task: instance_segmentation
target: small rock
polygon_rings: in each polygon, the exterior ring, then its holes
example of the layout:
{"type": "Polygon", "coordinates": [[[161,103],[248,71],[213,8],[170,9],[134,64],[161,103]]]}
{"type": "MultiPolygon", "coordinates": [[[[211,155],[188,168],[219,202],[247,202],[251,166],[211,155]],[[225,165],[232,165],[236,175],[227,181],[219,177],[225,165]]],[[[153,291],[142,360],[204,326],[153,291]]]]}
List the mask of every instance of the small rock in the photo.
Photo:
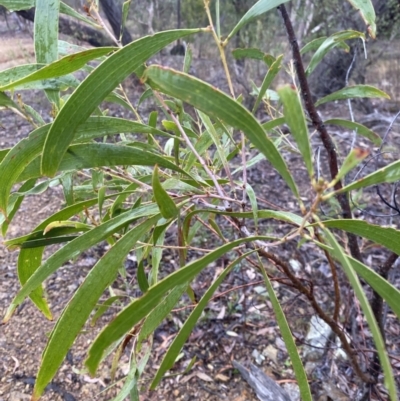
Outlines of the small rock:
{"type": "Polygon", "coordinates": [[[13,392],[11,392],[9,397],[9,401],[30,401],[31,398],[30,395],[15,391],[13,392]]]}
{"type": "Polygon", "coordinates": [[[69,285],[68,284],[67,288],[69,292],[73,292],[78,288],[78,284],[74,283],[69,285]]]}
{"type": "Polygon", "coordinates": [[[269,344],[264,350],[262,353],[262,354],[275,363],[276,366],[278,363],[277,358],[278,350],[271,344],[269,344]]]}
{"type": "Polygon", "coordinates": [[[252,356],[257,364],[261,365],[262,363],[265,359],[265,358],[262,354],[261,355],[257,349],[254,349],[252,353],[252,356]]]}
{"type": "Polygon", "coordinates": [[[227,382],[231,379],[227,376],[222,374],[217,374],[215,377],[215,379],[223,382],[227,382]]]}
{"type": "Polygon", "coordinates": [[[282,386],[284,389],[288,394],[291,400],[292,401],[300,401],[300,391],[299,387],[296,383],[290,382],[282,385],[282,386]]]}
{"type": "Polygon", "coordinates": [[[306,337],[305,342],[310,345],[304,347],[304,357],[308,360],[318,360],[324,354],[326,345],[330,336],[332,333],[330,326],[324,321],[315,315],[311,318],[309,331],[306,337]]]}

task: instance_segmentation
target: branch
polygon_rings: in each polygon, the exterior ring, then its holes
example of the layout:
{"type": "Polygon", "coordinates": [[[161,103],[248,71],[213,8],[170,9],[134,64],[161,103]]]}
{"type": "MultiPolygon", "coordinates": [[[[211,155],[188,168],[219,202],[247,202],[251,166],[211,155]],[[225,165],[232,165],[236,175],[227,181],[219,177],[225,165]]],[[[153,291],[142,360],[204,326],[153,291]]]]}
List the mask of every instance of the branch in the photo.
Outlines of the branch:
{"type": "MultiPolygon", "coordinates": [[[[59,31],[64,34],[71,36],[77,39],[77,40],[84,41],[96,47],[107,46],[113,46],[114,44],[111,40],[100,31],[84,25],[75,21],[71,19],[60,16],[59,19],[59,31]]],[[[23,18],[32,22],[34,21],[35,7],[28,10],[17,11],[17,14],[23,18]]]]}
{"type": "MultiPolygon", "coordinates": [[[[337,175],[339,170],[338,165],[336,149],[334,144],[314,105],[312,98],[300,52],[299,46],[289,17],[285,5],[279,6],[286,29],[292,49],[292,54],[297,76],[298,77],[302,95],[307,112],[312,121],[314,127],[319,133],[322,142],[328,154],[328,160],[331,177],[333,180],[337,175]]],[[[362,256],[358,244],[356,234],[347,233],[351,255],[362,263],[362,256]]],[[[338,194],[337,198],[341,207],[343,218],[352,219],[352,214],[350,204],[347,194],[338,194]]],[[[343,187],[340,180],[334,186],[334,190],[339,190],[343,187]]]]}

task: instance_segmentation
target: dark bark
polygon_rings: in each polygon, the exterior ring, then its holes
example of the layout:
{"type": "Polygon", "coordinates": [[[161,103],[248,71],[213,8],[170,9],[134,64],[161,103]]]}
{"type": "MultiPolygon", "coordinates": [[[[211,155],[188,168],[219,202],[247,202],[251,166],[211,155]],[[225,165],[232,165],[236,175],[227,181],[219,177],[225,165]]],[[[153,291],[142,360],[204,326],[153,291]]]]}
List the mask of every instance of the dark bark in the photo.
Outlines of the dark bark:
{"type": "Polygon", "coordinates": [[[266,375],[263,371],[252,364],[250,364],[250,370],[246,369],[243,365],[233,359],[232,363],[233,367],[237,369],[241,374],[244,379],[253,389],[261,401],[290,401],[291,399],[288,393],[276,383],[273,379],[266,375]]]}
{"type": "MultiPolygon", "coordinates": [[[[100,31],[84,25],[77,22],[71,19],[60,16],[59,19],[59,31],[64,34],[71,36],[78,40],[87,42],[93,46],[97,47],[106,46],[113,46],[114,44],[111,39],[106,36],[100,31]]],[[[25,19],[34,22],[35,9],[31,8],[32,9],[19,11],[16,13],[25,19]]]]}
{"type": "MultiPolygon", "coordinates": [[[[347,41],[351,50],[347,53],[342,49],[335,49],[328,54],[321,62],[309,77],[310,88],[314,99],[323,97],[346,86],[346,74],[352,62],[353,57],[356,53],[356,58],[352,68],[350,76],[352,81],[356,84],[365,84],[365,79],[368,65],[372,64],[376,58],[370,51],[368,55],[368,60],[365,59],[363,46],[360,40],[347,41]]],[[[373,1],[377,18],[377,34],[378,38],[387,38],[399,28],[400,15],[400,11],[397,0],[390,0],[383,2],[379,0],[373,1]]],[[[363,32],[368,36],[366,26],[359,14],[350,4],[344,2],[344,8],[335,22],[337,31],[351,28],[363,32]]],[[[357,100],[353,100],[353,104],[362,111],[369,114],[373,112],[372,102],[368,99],[357,100]]],[[[328,28],[325,35],[330,35],[331,33],[328,28]]]]}
{"type": "MultiPolygon", "coordinates": [[[[282,15],[291,46],[296,72],[299,82],[306,110],[312,121],[313,125],[318,132],[322,142],[328,155],[329,166],[331,177],[333,180],[339,172],[336,149],[332,139],[321,119],[314,105],[300,52],[296,37],[285,6],[281,5],[279,8],[282,15]]],[[[343,218],[352,219],[352,214],[349,199],[347,194],[339,194],[337,198],[340,204],[343,218]]],[[[351,255],[357,260],[362,261],[362,258],[358,244],[357,236],[351,233],[347,233],[351,255]]],[[[343,187],[341,181],[338,181],[334,187],[337,192],[343,187]]]]}
{"type": "MultiPolygon", "coordinates": [[[[116,37],[118,39],[120,38],[121,30],[122,13],[122,9],[120,4],[114,0],[100,0],[100,2],[102,9],[106,15],[109,22],[116,37]]],[[[121,43],[125,45],[132,42],[132,38],[125,26],[124,28],[121,43]]]]}

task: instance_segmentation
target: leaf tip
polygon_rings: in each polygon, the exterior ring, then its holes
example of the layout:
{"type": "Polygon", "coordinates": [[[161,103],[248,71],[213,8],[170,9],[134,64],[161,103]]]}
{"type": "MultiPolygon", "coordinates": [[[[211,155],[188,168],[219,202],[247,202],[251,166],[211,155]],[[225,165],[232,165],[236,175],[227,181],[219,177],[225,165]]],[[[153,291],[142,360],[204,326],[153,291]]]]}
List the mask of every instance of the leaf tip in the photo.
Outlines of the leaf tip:
{"type": "Polygon", "coordinates": [[[363,159],[369,155],[370,153],[367,149],[355,148],[354,149],[354,153],[356,158],[359,159],[363,159]]]}

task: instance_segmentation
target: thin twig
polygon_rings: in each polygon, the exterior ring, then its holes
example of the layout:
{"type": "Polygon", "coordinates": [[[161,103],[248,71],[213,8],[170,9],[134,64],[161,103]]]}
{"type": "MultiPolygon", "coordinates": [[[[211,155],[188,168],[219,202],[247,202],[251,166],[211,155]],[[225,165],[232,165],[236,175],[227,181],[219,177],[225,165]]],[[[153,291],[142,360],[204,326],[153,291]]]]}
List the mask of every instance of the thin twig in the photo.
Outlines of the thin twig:
{"type": "MultiPolygon", "coordinates": [[[[215,176],[208,167],[205,161],[197,151],[186,134],[184,130],[179,121],[167,105],[163,99],[158,92],[154,91],[154,94],[166,110],[173,120],[186,143],[190,149],[202,166],[205,171],[213,182],[216,190],[221,198],[226,199],[226,196],[216,177],[215,176]]],[[[227,211],[231,207],[228,201],[224,200],[224,205],[227,211]]]]}
{"type": "MultiPolygon", "coordinates": [[[[349,85],[349,77],[356,59],[357,55],[357,50],[355,50],[351,63],[346,73],[345,82],[346,87],[350,86],[349,85]]],[[[351,121],[353,122],[355,121],[352,106],[351,99],[347,99],[351,121]]],[[[353,131],[353,137],[350,149],[352,150],[354,147],[356,142],[357,136],[357,129],[353,131]]]]}
{"type": "Polygon", "coordinates": [[[211,31],[218,48],[225,73],[227,80],[230,92],[232,97],[235,97],[232,83],[226,59],[224,47],[220,39],[216,33],[214,27],[212,18],[209,6],[210,0],[204,0],[204,3],[207,16],[209,20],[210,28],[211,26],[211,31]]]}
{"type": "Polygon", "coordinates": [[[294,286],[299,292],[307,297],[318,316],[328,324],[334,333],[338,336],[345,351],[357,375],[366,383],[375,383],[377,379],[368,373],[364,373],[361,369],[357,359],[357,355],[350,345],[346,335],[342,329],[338,325],[320,306],[317,302],[311,290],[307,289],[295,275],[291,271],[289,265],[274,254],[266,251],[263,249],[258,249],[259,254],[272,261],[281,267],[284,273],[292,282],[294,286]]]}
{"type": "Polygon", "coordinates": [[[93,13],[96,19],[105,31],[107,34],[114,42],[119,48],[122,48],[123,47],[121,43],[114,35],[110,30],[107,25],[103,20],[95,7],[94,6],[91,10],[91,13],[93,13]]]}
{"type": "Polygon", "coordinates": [[[247,186],[247,176],[246,159],[245,136],[243,132],[241,134],[241,139],[242,147],[241,151],[242,155],[242,163],[243,169],[242,180],[243,184],[242,203],[242,208],[243,212],[245,211],[247,196],[247,190],[246,192],[247,186]]]}
{"type": "MultiPolygon", "coordinates": [[[[339,315],[341,303],[341,299],[339,281],[337,273],[337,271],[335,263],[329,252],[324,249],[325,250],[323,250],[327,259],[331,270],[334,287],[335,297],[334,307],[333,320],[336,322],[338,322],[339,315]]],[[[318,232],[316,232],[316,238],[322,243],[323,241],[318,232]]]]}

